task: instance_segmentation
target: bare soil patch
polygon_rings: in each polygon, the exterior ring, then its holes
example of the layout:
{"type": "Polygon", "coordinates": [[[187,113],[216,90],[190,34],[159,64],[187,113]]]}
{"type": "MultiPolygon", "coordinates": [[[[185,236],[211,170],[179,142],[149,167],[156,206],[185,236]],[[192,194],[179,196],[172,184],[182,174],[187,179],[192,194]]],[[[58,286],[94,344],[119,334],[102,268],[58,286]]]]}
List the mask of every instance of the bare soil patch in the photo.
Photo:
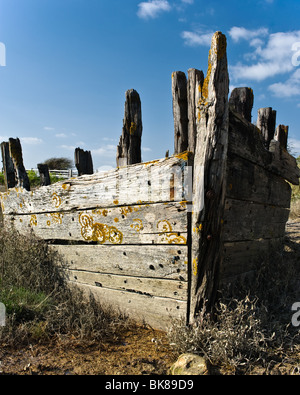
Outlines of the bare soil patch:
{"type": "Polygon", "coordinates": [[[72,343],[68,338],[68,343],[64,345],[64,342],[59,342],[37,345],[29,345],[18,349],[2,348],[0,351],[0,375],[162,375],[167,374],[170,367],[175,361],[177,357],[173,352],[167,341],[163,332],[153,330],[146,327],[137,327],[127,331],[121,339],[111,339],[104,343],[89,345],[82,343],[72,343]]]}

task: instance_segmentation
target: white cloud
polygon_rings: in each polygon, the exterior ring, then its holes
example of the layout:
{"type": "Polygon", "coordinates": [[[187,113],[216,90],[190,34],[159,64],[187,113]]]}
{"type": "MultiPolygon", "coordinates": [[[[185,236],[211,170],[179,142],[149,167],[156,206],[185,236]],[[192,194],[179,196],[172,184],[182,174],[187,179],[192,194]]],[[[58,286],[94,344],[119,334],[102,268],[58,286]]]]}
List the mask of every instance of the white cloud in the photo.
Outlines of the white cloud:
{"type": "Polygon", "coordinates": [[[260,37],[268,35],[268,29],[264,28],[254,29],[256,30],[250,30],[243,27],[237,27],[235,26],[230,29],[229,34],[233,41],[237,42],[241,40],[245,40],[249,41],[257,38],[260,37]]]}
{"type": "Polygon", "coordinates": [[[138,4],[139,9],[137,13],[138,16],[143,19],[155,18],[159,16],[162,12],[168,12],[170,11],[172,7],[171,6],[167,0],[150,0],[147,2],[142,2],[138,4]]]}
{"type": "Polygon", "coordinates": [[[45,126],[43,129],[43,130],[48,131],[52,131],[56,130],[52,127],[45,126]]]}
{"type": "Polygon", "coordinates": [[[300,41],[300,31],[284,32],[280,32],[268,35],[264,41],[259,36],[259,31],[262,36],[267,35],[267,30],[263,28],[251,31],[243,28],[232,28],[230,31],[230,35],[236,43],[242,40],[246,40],[255,48],[253,52],[245,55],[249,59],[255,60],[254,64],[248,65],[240,62],[235,65],[231,66],[231,71],[233,79],[237,80],[244,79],[260,81],[264,80],[267,78],[282,74],[291,73],[295,68],[292,63],[293,54],[292,47],[294,43],[300,41]]]}
{"type": "Polygon", "coordinates": [[[43,140],[39,138],[33,137],[22,137],[24,138],[20,138],[22,144],[33,145],[38,145],[44,142],[43,141],[43,140]]]}
{"type": "Polygon", "coordinates": [[[107,158],[116,157],[117,147],[118,146],[109,144],[104,146],[103,146],[96,149],[92,150],[92,155],[99,156],[107,158]]]}
{"type": "Polygon", "coordinates": [[[214,32],[203,33],[199,32],[183,31],[185,32],[182,32],[181,36],[184,40],[185,44],[189,46],[201,46],[199,45],[206,46],[211,46],[211,42],[214,32]]]}
{"type": "Polygon", "coordinates": [[[64,133],[59,133],[54,135],[56,136],[54,137],[61,138],[65,138],[68,136],[64,133]]]}
{"type": "Polygon", "coordinates": [[[150,148],[146,147],[142,147],[142,151],[145,152],[150,152],[153,150],[150,148]]]}
{"type": "Polygon", "coordinates": [[[194,0],[182,0],[183,3],[188,4],[193,4],[194,2],[194,0]]]}
{"type": "Polygon", "coordinates": [[[300,95],[300,69],[297,69],[290,77],[286,82],[282,82],[273,84],[269,86],[269,89],[275,96],[280,97],[290,97],[300,95]]]}

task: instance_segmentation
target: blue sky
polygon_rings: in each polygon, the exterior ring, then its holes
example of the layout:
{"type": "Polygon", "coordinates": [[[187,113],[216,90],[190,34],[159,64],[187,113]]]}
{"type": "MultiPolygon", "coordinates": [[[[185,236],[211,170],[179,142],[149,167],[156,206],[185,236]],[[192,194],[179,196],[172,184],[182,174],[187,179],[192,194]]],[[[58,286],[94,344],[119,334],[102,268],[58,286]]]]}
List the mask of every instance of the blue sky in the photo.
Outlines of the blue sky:
{"type": "Polygon", "coordinates": [[[255,123],[258,107],[273,107],[277,112],[277,123],[290,125],[290,143],[296,155],[300,155],[300,128],[299,124],[300,102],[300,2],[296,0],[229,0],[225,1],[175,0],[0,0],[0,91],[0,140],[4,141],[11,137],[19,137],[22,143],[25,168],[32,168],[49,157],[64,156],[73,159],[75,147],[91,150],[95,169],[106,167],[115,167],[116,148],[121,134],[124,111],[125,91],[134,87],[141,95],[143,120],[142,155],[144,161],[161,158],[168,149],[173,153],[173,128],[171,82],[171,72],[198,68],[206,73],[209,47],[212,33],[219,30],[226,34],[228,42],[228,56],[231,88],[239,86],[253,87],[255,98],[253,117],[255,123]],[[4,60],[3,53],[4,45],[6,51],[4,60]]]}

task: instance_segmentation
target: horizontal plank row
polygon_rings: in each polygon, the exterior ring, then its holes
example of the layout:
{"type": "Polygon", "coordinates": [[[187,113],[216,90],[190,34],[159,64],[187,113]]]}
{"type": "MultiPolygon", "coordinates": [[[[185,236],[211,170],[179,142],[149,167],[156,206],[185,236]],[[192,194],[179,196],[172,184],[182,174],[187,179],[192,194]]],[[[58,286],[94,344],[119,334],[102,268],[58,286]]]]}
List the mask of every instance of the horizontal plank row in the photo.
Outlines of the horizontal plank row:
{"type": "Polygon", "coordinates": [[[286,224],[289,216],[289,210],[287,209],[274,206],[260,204],[231,199],[226,199],[224,218],[224,242],[262,239],[274,239],[284,237],[286,224]]]}
{"type": "Polygon", "coordinates": [[[264,204],[275,205],[281,207],[290,208],[291,194],[291,187],[285,180],[278,176],[271,173],[262,167],[258,165],[231,153],[228,155],[227,170],[227,184],[226,197],[264,204]]]}
{"type": "Polygon", "coordinates": [[[56,244],[51,246],[61,255],[68,265],[68,270],[83,271],[106,274],[123,275],[141,278],[156,278],[183,281],[188,281],[188,250],[186,246],[175,246],[171,245],[161,246],[146,246],[88,245],[60,245],[56,244]]]}
{"type": "Polygon", "coordinates": [[[278,238],[269,240],[259,239],[250,241],[228,242],[224,244],[224,258],[221,276],[222,281],[224,281],[254,270],[258,269],[259,267],[270,253],[271,251],[275,252],[282,246],[283,238],[278,238]]]}
{"type": "Polygon", "coordinates": [[[270,145],[270,152],[265,148],[263,138],[258,128],[247,121],[238,114],[234,112],[230,111],[230,118],[229,137],[228,152],[233,153],[240,157],[245,159],[262,167],[274,174],[279,176],[295,185],[299,185],[300,170],[297,165],[296,159],[290,155],[287,151],[281,148],[279,141],[272,141],[270,145]]]}
{"type": "Polygon", "coordinates": [[[20,188],[14,188],[0,195],[3,215],[16,214],[33,214],[69,211],[135,205],[143,203],[170,202],[188,200],[186,196],[192,192],[192,172],[189,164],[189,157],[188,152],[180,155],[147,163],[133,165],[103,173],[97,173],[93,175],[87,175],[54,184],[46,187],[42,187],[30,192],[20,188]]]}
{"type": "Polygon", "coordinates": [[[111,289],[144,295],[162,297],[186,301],[187,299],[187,282],[156,278],[135,277],[124,275],[106,274],[88,271],[68,270],[67,273],[69,280],[77,283],[95,286],[102,288],[111,289]]]}
{"type": "MultiPolygon", "coordinates": [[[[110,307],[113,310],[119,311],[138,322],[145,322],[156,329],[167,330],[170,326],[172,319],[182,319],[186,320],[187,308],[187,302],[179,300],[171,300],[173,299],[144,295],[123,291],[108,289],[95,286],[80,284],[76,284],[87,296],[92,294],[98,302],[102,305],[110,307]]],[[[71,285],[75,285],[74,283],[70,283],[71,285]]]]}
{"type": "Polygon", "coordinates": [[[18,230],[22,232],[27,229],[32,229],[37,236],[47,240],[58,240],[92,242],[97,242],[101,244],[187,244],[187,205],[182,201],[181,203],[165,203],[157,204],[128,206],[69,212],[58,212],[22,215],[10,215],[5,216],[5,221],[7,225],[12,224],[18,230]]]}

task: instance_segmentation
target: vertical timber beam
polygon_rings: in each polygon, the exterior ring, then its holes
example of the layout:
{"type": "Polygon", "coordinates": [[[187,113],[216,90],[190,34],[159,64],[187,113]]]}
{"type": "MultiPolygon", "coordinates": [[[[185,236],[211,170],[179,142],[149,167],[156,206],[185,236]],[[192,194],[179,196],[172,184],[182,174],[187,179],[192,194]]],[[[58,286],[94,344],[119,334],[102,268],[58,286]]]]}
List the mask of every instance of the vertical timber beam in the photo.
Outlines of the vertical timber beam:
{"type": "Polygon", "coordinates": [[[197,104],[201,98],[202,87],[204,80],[204,72],[193,68],[188,70],[187,101],[188,99],[188,151],[195,153],[196,144],[197,124],[199,112],[197,108],[197,104]]]}
{"type": "Polygon", "coordinates": [[[125,166],[137,163],[141,163],[142,160],[141,155],[141,142],[143,126],[142,125],[142,120],[141,101],[138,92],[133,89],[126,91],[125,112],[122,133],[119,144],[117,148],[117,155],[116,159],[118,167],[125,166]]]}
{"type": "Polygon", "coordinates": [[[78,171],[78,176],[84,175],[85,174],[89,175],[93,174],[93,163],[91,153],[90,151],[86,151],[80,148],[76,148],[75,151],[75,165],[78,171]]]}
{"type": "Polygon", "coordinates": [[[28,191],[30,191],[30,184],[29,179],[24,166],[23,161],[22,149],[21,144],[19,138],[15,139],[11,138],[9,140],[9,150],[14,166],[15,170],[16,182],[16,186],[22,188],[23,188],[28,191]]]}
{"type": "Polygon", "coordinates": [[[174,129],[174,154],[180,154],[188,149],[188,112],[187,89],[187,79],[185,73],[180,71],[172,72],[172,89],[173,107],[174,129]]]}
{"type": "Polygon", "coordinates": [[[7,142],[2,142],[1,145],[1,149],[3,165],[4,176],[6,189],[7,190],[16,186],[15,171],[14,165],[9,152],[9,143],[7,142]]]}
{"type": "Polygon", "coordinates": [[[272,139],[274,139],[276,124],[276,118],[277,112],[270,107],[266,107],[268,108],[262,108],[258,110],[258,113],[257,126],[260,130],[265,141],[265,146],[268,150],[272,139]]]}
{"type": "Polygon", "coordinates": [[[190,289],[190,323],[198,321],[205,312],[213,307],[217,294],[219,284],[220,270],[223,258],[223,218],[225,202],[227,153],[228,147],[229,115],[229,106],[228,102],[229,84],[227,57],[226,51],[227,47],[226,37],[220,32],[216,32],[213,37],[209,58],[208,71],[202,88],[201,99],[198,104],[200,118],[197,128],[196,149],[194,159],[192,231],[191,265],[192,269],[190,289]]]}
{"type": "Polygon", "coordinates": [[[254,97],[253,90],[250,88],[244,87],[242,88],[235,88],[232,92],[229,101],[229,107],[238,113],[244,118],[248,121],[251,122],[252,118],[252,112],[254,101],[254,97]]]}
{"type": "Polygon", "coordinates": [[[50,177],[49,169],[47,164],[39,164],[37,165],[40,177],[40,186],[47,186],[51,184],[50,177]]]}
{"type": "Polygon", "coordinates": [[[289,126],[283,125],[278,125],[278,127],[276,129],[275,135],[274,139],[279,142],[281,147],[286,150],[287,150],[288,142],[288,136],[289,126]]]}

